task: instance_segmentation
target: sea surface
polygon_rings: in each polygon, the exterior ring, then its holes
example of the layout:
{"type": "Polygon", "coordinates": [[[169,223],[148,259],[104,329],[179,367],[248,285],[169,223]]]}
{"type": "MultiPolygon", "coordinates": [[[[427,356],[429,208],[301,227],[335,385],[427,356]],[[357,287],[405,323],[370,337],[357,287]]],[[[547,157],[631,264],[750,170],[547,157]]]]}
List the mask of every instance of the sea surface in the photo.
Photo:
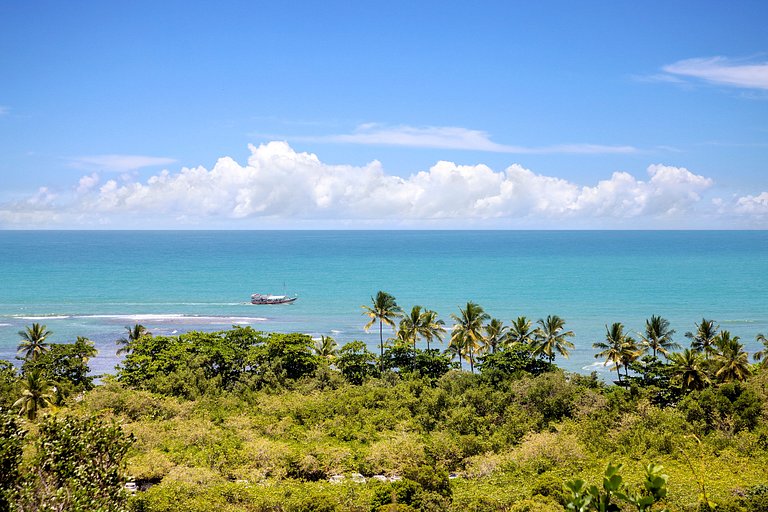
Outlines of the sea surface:
{"type": "Polygon", "coordinates": [[[554,313],[564,318],[576,346],[568,360],[558,357],[556,362],[570,371],[608,373],[594,357],[593,342],[604,339],[606,324],[621,321],[632,332],[642,331],[645,319],[658,314],[670,320],[678,343],[688,346],[684,333],[706,316],[742,339],[750,353],[758,348],[754,335],[768,332],[768,231],[0,231],[0,359],[15,360],[20,330],[38,321],[54,332],[48,341],[62,343],[83,335],[94,341],[100,353],[90,364],[95,373],[112,373],[117,362],[115,340],[125,334],[125,327],[140,322],[156,335],[170,335],[191,330],[219,331],[234,325],[250,325],[259,330],[329,335],[342,343],[359,339],[377,348],[378,329],[365,333],[362,308],[379,289],[393,294],[405,310],[417,304],[437,311],[446,324],[468,300],[479,303],[489,314],[508,323],[521,314],[535,320],[554,313]],[[248,304],[251,293],[298,294],[299,299],[292,305],[260,306],[248,304]]]}

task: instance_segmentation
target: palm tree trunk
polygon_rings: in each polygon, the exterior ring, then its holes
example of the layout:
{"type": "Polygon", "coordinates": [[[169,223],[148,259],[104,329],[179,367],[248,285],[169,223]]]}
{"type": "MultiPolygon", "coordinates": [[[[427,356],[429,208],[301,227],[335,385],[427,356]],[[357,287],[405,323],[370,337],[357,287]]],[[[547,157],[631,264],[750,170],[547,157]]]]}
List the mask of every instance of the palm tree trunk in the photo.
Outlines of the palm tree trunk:
{"type": "Polygon", "coordinates": [[[380,325],[380,362],[379,360],[380,371],[383,371],[383,358],[384,354],[383,349],[383,324],[381,320],[379,321],[380,325]]]}
{"type": "Polygon", "coordinates": [[[474,369],[473,352],[471,345],[469,349],[470,363],[471,373],[474,373],[474,369]]]}

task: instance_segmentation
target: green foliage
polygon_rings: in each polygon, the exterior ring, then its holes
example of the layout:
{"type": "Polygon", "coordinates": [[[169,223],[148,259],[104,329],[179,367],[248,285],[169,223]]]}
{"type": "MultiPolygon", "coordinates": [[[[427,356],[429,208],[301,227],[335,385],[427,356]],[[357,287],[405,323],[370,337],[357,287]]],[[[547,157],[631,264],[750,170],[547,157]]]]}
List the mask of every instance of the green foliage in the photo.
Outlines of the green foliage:
{"type": "Polygon", "coordinates": [[[34,359],[29,359],[24,362],[22,368],[25,374],[34,371],[39,371],[44,378],[51,382],[55,382],[58,387],[65,387],[67,392],[92,389],[94,377],[89,375],[90,371],[87,361],[98,353],[90,339],[78,337],[74,343],[66,344],[50,344],[49,349],[34,359]]]}
{"type": "Polygon", "coordinates": [[[484,376],[494,381],[502,380],[511,376],[515,376],[523,372],[533,375],[539,375],[555,369],[555,365],[539,358],[534,355],[533,350],[528,344],[518,343],[512,343],[507,346],[493,353],[486,354],[479,359],[478,367],[484,376]]]}
{"type": "Polygon", "coordinates": [[[10,408],[13,403],[17,398],[16,394],[16,390],[19,380],[15,366],[10,361],[4,360],[0,360],[0,408],[10,408]]]}
{"type": "Polygon", "coordinates": [[[13,508],[14,499],[21,476],[19,469],[22,461],[24,439],[27,433],[19,425],[14,417],[0,410],[0,512],[10,512],[13,508]]]}
{"type": "Polygon", "coordinates": [[[595,485],[587,486],[584,480],[579,479],[566,482],[566,488],[571,491],[571,496],[566,505],[566,509],[581,512],[586,512],[592,510],[600,512],[617,512],[621,510],[618,500],[624,501],[634,506],[640,512],[650,510],[653,505],[666,497],[668,476],[662,473],[663,467],[655,464],[649,464],[646,468],[645,479],[643,483],[643,489],[634,491],[628,490],[619,472],[623,465],[608,464],[602,480],[602,489],[595,485]]]}
{"type": "Polygon", "coordinates": [[[335,364],[347,381],[353,384],[360,385],[368,378],[378,374],[377,360],[375,355],[366,349],[366,345],[361,341],[354,341],[344,345],[339,351],[339,354],[335,364]]]}
{"type": "Polygon", "coordinates": [[[40,425],[36,446],[36,455],[31,463],[31,471],[27,472],[19,492],[17,506],[20,511],[34,510],[45,511],[65,510],[74,512],[101,511],[126,511],[126,494],[122,487],[125,481],[123,459],[133,441],[132,436],[126,436],[120,427],[114,424],[107,424],[93,417],[83,419],[67,416],[60,418],[50,416],[40,425]]]}

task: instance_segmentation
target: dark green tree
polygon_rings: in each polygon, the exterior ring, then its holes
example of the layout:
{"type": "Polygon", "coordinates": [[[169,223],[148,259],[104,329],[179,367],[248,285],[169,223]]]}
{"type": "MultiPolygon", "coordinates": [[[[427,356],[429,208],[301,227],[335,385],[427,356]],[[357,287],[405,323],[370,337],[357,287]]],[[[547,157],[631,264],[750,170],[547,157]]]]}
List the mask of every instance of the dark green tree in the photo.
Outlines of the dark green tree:
{"type": "Polygon", "coordinates": [[[360,385],[368,378],[378,374],[377,358],[373,353],[369,351],[364,343],[356,340],[346,344],[340,349],[336,364],[339,370],[347,381],[356,385],[360,385]]]}
{"type": "Polygon", "coordinates": [[[24,440],[26,433],[19,425],[16,419],[9,414],[0,411],[0,512],[10,512],[15,510],[15,495],[21,479],[20,467],[22,462],[24,440]]]}
{"type": "Polygon", "coordinates": [[[26,373],[22,382],[22,390],[21,397],[12,406],[19,409],[19,415],[25,416],[28,420],[33,421],[37,418],[39,410],[51,405],[52,397],[50,385],[43,376],[40,370],[36,369],[26,373]]]}
{"type": "Polygon", "coordinates": [[[640,336],[642,344],[647,350],[651,350],[653,358],[657,358],[657,352],[667,356],[670,351],[681,347],[671,339],[676,331],[670,328],[670,324],[668,320],[659,316],[652,315],[650,319],[647,319],[644,334],[640,336]]]}
{"type": "Polygon", "coordinates": [[[669,357],[671,377],[671,381],[680,385],[682,390],[685,392],[704,389],[710,382],[705,367],[703,357],[699,352],[691,349],[686,349],[680,353],[672,353],[669,357]]]}
{"type": "Polygon", "coordinates": [[[83,337],[78,337],[74,343],[66,344],[51,344],[49,350],[36,358],[25,361],[22,367],[25,374],[37,369],[45,379],[56,383],[59,388],[64,387],[68,390],[82,391],[92,389],[94,377],[89,376],[90,368],[88,364],[89,360],[97,354],[93,342],[83,337]]]}
{"type": "Polygon", "coordinates": [[[137,323],[133,327],[127,326],[125,328],[127,335],[116,340],[116,342],[119,347],[117,351],[117,355],[126,354],[130,352],[132,343],[144,336],[151,336],[152,334],[142,325],[137,323]]]}
{"type": "Polygon", "coordinates": [[[715,348],[714,343],[720,327],[712,320],[702,318],[701,322],[695,325],[695,331],[691,332],[686,332],[684,336],[691,340],[691,348],[696,351],[704,354],[705,359],[709,359],[710,355],[714,353],[715,348]]]}

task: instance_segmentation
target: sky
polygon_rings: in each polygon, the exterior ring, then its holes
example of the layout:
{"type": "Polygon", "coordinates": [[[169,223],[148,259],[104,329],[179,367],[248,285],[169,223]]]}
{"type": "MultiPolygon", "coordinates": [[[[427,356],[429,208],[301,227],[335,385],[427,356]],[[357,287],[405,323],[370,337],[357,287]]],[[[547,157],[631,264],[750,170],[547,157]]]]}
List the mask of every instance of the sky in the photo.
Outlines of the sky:
{"type": "Polygon", "coordinates": [[[0,1],[0,229],[768,229],[768,1],[541,1],[533,2],[383,1],[263,2],[113,1],[0,1]]]}

